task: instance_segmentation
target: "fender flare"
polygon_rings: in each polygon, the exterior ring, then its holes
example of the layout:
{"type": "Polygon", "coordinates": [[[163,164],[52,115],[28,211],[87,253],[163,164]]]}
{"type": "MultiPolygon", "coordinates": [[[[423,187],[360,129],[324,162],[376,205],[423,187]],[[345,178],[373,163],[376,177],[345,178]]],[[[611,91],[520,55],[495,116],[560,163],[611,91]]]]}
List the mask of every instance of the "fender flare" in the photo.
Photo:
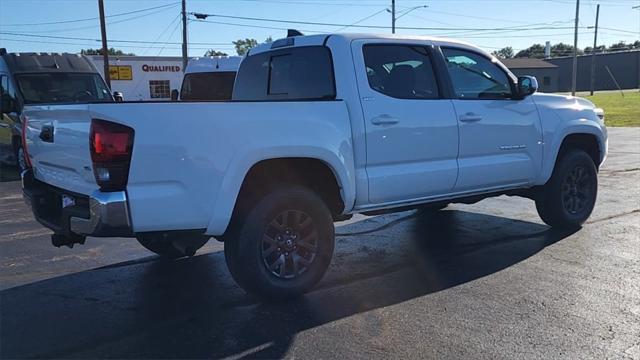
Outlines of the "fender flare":
{"type": "Polygon", "coordinates": [[[263,161],[269,160],[293,158],[306,158],[321,161],[332,171],[340,188],[340,194],[345,206],[343,213],[349,212],[354,206],[356,197],[355,188],[355,175],[353,157],[350,151],[342,151],[338,154],[328,149],[311,146],[307,147],[297,147],[282,146],[266,150],[262,149],[258,152],[246,153],[233,159],[229,164],[234,164],[225,170],[225,175],[217,195],[212,217],[205,233],[214,236],[223,234],[230,222],[234,207],[242,185],[247,175],[253,166],[263,161]]]}
{"type": "Polygon", "coordinates": [[[545,160],[540,179],[539,184],[544,184],[548,181],[552,174],[555,166],[560,149],[566,138],[571,135],[578,134],[593,135],[596,139],[598,144],[601,164],[603,162],[607,151],[607,145],[606,134],[598,124],[590,120],[580,119],[576,119],[563,123],[563,127],[550,135],[552,142],[547,144],[544,158],[545,160]]]}

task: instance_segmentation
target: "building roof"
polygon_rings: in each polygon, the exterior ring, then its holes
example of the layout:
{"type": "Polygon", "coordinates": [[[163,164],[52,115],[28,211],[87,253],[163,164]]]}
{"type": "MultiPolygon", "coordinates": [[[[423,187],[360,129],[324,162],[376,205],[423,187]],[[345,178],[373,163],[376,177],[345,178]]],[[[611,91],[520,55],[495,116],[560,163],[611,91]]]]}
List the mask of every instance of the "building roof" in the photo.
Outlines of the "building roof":
{"type": "Polygon", "coordinates": [[[511,69],[530,69],[537,68],[535,69],[544,68],[557,68],[558,66],[545,61],[541,59],[531,58],[514,58],[510,59],[502,59],[501,62],[506,66],[511,69]]]}

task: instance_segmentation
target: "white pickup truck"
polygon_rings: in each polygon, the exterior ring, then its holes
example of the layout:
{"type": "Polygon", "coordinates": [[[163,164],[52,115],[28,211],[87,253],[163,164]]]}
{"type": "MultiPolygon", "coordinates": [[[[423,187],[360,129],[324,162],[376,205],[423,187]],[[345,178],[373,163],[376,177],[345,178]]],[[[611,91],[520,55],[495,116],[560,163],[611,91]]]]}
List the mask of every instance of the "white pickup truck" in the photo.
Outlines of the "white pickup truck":
{"type": "Polygon", "coordinates": [[[585,99],[538,93],[535,77],[516,77],[495,58],[470,44],[440,38],[337,34],[289,37],[252,49],[239,68],[231,102],[135,102],[29,106],[25,111],[25,148],[32,168],[23,173],[24,195],[39,222],[54,230],[53,243],[58,246],[84,242],[86,236],[133,236],[149,250],[167,257],[191,256],[212,237],[224,241],[226,261],[235,280],[249,292],[266,297],[292,297],[306,292],[320,280],[329,265],[334,248],[334,222],[355,213],[377,213],[463,202],[468,203],[503,194],[533,198],[541,218],[550,226],[579,226],[590,216],[597,196],[597,170],[607,154],[607,136],[603,111],[585,99]]]}

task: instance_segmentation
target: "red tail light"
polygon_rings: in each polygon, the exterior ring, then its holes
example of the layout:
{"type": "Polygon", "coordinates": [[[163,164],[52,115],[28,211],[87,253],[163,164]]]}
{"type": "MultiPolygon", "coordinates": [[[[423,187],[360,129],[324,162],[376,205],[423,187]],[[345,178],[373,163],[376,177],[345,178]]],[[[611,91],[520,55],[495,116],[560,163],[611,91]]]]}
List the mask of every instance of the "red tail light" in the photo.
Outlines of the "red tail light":
{"type": "Polygon", "coordinates": [[[127,184],[133,146],[134,130],[127,126],[112,122],[103,120],[93,119],[91,124],[90,137],[90,148],[94,174],[97,183],[103,191],[119,191],[125,189],[127,184]]]}
{"type": "Polygon", "coordinates": [[[27,134],[26,134],[28,127],[28,119],[26,115],[21,115],[22,129],[22,135],[21,133],[22,141],[22,147],[24,155],[26,167],[31,168],[32,166],[30,158],[28,154],[27,144],[26,137],[27,139],[27,134]]]}

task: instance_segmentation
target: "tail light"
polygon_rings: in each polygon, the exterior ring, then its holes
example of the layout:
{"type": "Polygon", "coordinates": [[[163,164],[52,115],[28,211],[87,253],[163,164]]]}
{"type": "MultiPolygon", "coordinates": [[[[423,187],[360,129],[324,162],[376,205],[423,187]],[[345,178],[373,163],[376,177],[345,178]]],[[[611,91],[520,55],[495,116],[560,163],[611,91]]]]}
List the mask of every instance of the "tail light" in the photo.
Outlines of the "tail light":
{"type": "Polygon", "coordinates": [[[103,191],[116,191],[125,190],[127,183],[133,146],[134,130],[128,126],[104,120],[93,119],[91,123],[90,138],[90,149],[93,166],[94,175],[97,183],[103,191]]]}
{"type": "Polygon", "coordinates": [[[28,122],[28,118],[25,114],[21,116],[22,128],[22,135],[21,133],[22,141],[22,147],[25,160],[25,163],[27,168],[31,168],[32,166],[27,147],[27,140],[26,142],[27,136],[28,122]]]}

